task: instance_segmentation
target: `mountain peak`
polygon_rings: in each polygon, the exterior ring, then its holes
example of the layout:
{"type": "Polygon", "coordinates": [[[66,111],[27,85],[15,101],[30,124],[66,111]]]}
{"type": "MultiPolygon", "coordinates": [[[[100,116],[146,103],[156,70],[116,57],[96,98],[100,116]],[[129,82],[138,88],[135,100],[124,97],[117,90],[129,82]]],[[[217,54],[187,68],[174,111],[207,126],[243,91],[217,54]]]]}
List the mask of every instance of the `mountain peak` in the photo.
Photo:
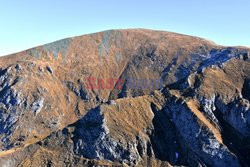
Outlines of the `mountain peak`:
{"type": "Polygon", "coordinates": [[[249,98],[247,93],[249,89],[250,67],[250,49],[241,47],[224,47],[204,39],[170,32],[141,29],[128,29],[124,30],[111,30],[64,39],[0,58],[0,164],[4,166],[9,162],[14,166],[44,166],[48,165],[61,166],[71,165],[80,166],[110,165],[127,166],[159,166],[163,165],[192,166],[229,166],[237,166],[249,164],[248,149],[250,132],[249,127],[249,98]]]}

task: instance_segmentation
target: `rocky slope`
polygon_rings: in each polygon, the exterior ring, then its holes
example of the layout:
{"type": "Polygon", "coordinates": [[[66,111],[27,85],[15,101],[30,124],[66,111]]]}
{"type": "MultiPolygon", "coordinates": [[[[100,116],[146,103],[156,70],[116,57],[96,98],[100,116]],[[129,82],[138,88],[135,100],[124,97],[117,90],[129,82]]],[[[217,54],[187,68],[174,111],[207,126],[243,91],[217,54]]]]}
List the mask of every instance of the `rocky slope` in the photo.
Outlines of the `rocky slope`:
{"type": "Polygon", "coordinates": [[[167,32],[138,29],[132,30],[113,30],[66,39],[11,55],[0,58],[0,166],[4,167],[29,166],[59,166],[178,166],[250,166],[250,140],[250,49],[242,47],[229,47],[219,46],[210,41],[199,38],[167,32]],[[90,89],[90,79],[92,84],[90,89]]]}

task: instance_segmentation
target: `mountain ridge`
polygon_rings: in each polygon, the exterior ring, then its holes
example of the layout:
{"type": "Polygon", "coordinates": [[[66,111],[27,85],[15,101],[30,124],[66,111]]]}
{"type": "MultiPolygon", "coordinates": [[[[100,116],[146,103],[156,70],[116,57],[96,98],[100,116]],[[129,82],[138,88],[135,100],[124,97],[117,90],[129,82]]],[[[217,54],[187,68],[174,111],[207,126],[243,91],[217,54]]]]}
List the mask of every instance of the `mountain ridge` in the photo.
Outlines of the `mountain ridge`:
{"type": "MultiPolygon", "coordinates": [[[[56,40],[45,44],[37,45],[37,46],[26,49],[25,49],[22,51],[14,53],[12,53],[0,56],[3,57],[12,55],[25,51],[30,50],[35,48],[40,47],[44,45],[48,45],[59,41],[70,39],[78,37],[84,37],[82,36],[92,35],[105,32],[106,31],[133,31],[137,30],[142,31],[146,31],[163,32],[170,33],[180,35],[192,37],[196,38],[210,42],[215,45],[219,45],[210,39],[207,39],[202,37],[198,37],[193,35],[188,35],[181,33],[171,31],[159,30],[150,29],[142,28],[126,28],[124,29],[112,29],[101,31],[94,33],[89,33],[82,35],[78,35],[70,37],[66,37],[62,39],[56,40]]],[[[246,48],[246,49],[250,47],[244,46],[236,46],[238,45],[232,46],[221,45],[219,46],[230,47],[239,47],[246,48]]]]}

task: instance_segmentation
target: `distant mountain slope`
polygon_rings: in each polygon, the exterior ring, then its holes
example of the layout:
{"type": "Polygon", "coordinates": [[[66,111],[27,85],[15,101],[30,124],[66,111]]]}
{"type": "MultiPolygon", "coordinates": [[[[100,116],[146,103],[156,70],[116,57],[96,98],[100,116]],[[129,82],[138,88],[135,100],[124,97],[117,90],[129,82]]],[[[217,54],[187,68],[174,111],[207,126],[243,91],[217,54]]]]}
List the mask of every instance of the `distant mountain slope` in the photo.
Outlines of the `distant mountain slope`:
{"type": "Polygon", "coordinates": [[[97,165],[122,166],[249,166],[250,140],[250,106],[249,102],[250,78],[250,49],[241,47],[224,47],[204,39],[169,32],[138,29],[128,30],[111,30],[98,33],[65,39],[0,58],[0,166],[93,166],[97,165]]]}

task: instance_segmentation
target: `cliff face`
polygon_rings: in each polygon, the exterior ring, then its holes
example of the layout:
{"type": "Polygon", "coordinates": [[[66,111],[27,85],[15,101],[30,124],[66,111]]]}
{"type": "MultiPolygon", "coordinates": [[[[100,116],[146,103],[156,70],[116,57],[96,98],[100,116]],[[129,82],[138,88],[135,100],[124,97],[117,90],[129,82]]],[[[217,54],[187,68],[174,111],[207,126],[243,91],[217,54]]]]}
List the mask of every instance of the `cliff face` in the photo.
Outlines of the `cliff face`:
{"type": "Polygon", "coordinates": [[[139,30],[113,30],[77,37],[65,39],[49,44],[30,49],[16,54],[0,58],[0,166],[94,166],[99,165],[120,166],[248,166],[250,162],[249,156],[250,150],[250,106],[249,102],[250,80],[250,49],[241,47],[223,47],[203,39],[173,33],[138,29],[139,30]]]}

